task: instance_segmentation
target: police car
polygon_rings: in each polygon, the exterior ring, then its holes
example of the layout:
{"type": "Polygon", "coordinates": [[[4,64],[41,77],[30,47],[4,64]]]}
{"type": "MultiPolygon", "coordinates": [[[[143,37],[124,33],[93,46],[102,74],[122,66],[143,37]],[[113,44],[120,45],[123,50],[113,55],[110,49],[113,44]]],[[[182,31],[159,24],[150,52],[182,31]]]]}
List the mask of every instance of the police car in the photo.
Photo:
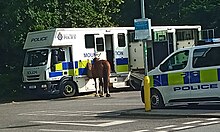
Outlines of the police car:
{"type": "MultiPolygon", "coordinates": [[[[150,77],[151,95],[151,102],[152,108],[160,108],[165,106],[174,105],[181,103],[191,104],[191,103],[195,104],[203,102],[216,102],[220,101],[220,43],[218,44],[212,44],[179,49],[170,55],[164,60],[154,69],[149,72],[148,75],[150,77]]],[[[141,93],[142,100],[144,103],[144,90],[142,86],[141,93]]]]}

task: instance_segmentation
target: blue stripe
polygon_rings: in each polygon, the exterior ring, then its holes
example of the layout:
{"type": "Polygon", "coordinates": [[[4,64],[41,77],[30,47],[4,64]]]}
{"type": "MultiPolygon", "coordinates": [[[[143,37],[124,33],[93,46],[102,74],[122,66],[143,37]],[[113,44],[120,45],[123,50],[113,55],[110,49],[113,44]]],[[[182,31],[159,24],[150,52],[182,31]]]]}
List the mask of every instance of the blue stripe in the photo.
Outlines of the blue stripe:
{"type": "Polygon", "coordinates": [[[53,77],[62,76],[63,74],[63,72],[50,72],[49,75],[49,77],[53,77]]]}
{"type": "Polygon", "coordinates": [[[116,58],[116,65],[127,65],[128,63],[128,58],[116,58]]]}
{"type": "Polygon", "coordinates": [[[184,81],[184,84],[190,84],[190,78],[189,80],[190,76],[190,72],[184,72],[185,76],[183,77],[184,81]]]}
{"type": "Polygon", "coordinates": [[[73,62],[68,62],[68,67],[69,69],[73,69],[74,65],[73,67],[73,62]]]}
{"type": "Polygon", "coordinates": [[[73,69],[73,63],[71,62],[63,62],[62,64],[63,70],[72,69],[73,69]]]}
{"type": "Polygon", "coordinates": [[[63,62],[62,65],[63,70],[67,70],[68,68],[68,63],[67,62],[63,62]]]}
{"type": "Polygon", "coordinates": [[[81,68],[77,69],[79,70],[79,75],[86,75],[87,73],[87,68],[81,68]]]}
{"type": "Polygon", "coordinates": [[[220,80],[220,69],[217,69],[218,79],[219,82],[220,80]]]}
{"type": "Polygon", "coordinates": [[[153,79],[154,83],[153,83],[155,87],[160,86],[162,86],[161,82],[161,78],[160,75],[153,75],[153,79]]]}
{"type": "Polygon", "coordinates": [[[168,74],[162,74],[161,77],[162,82],[162,86],[168,86],[168,74]]]}
{"type": "Polygon", "coordinates": [[[190,73],[190,83],[200,83],[200,77],[200,71],[196,71],[194,72],[198,72],[199,74],[193,74],[194,70],[193,72],[192,70],[190,73]]]}
{"type": "Polygon", "coordinates": [[[78,61],[75,61],[75,67],[77,70],[78,66],[78,61]]]}

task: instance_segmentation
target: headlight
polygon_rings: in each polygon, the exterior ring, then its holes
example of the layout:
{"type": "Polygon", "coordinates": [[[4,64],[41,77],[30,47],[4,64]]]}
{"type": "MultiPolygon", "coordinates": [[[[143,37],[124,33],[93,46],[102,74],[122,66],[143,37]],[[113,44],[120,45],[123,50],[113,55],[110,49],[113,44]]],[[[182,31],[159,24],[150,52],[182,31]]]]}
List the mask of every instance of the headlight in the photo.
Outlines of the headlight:
{"type": "Polygon", "coordinates": [[[47,86],[48,85],[45,84],[41,85],[41,88],[47,88],[47,86]]]}

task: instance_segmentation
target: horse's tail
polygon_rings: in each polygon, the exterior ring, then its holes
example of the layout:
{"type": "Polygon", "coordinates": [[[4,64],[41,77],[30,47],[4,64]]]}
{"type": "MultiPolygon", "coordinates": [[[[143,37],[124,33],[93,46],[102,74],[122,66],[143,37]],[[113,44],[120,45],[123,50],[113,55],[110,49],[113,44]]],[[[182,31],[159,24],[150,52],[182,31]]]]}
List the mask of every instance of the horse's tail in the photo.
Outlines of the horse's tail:
{"type": "Polygon", "coordinates": [[[101,64],[103,64],[103,77],[107,77],[106,78],[110,76],[111,69],[110,64],[108,61],[105,61],[101,64]]]}
{"type": "Polygon", "coordinates": [[[103,63],[102,61],[103,67],[103,73],[104,87],[105,89],[109,86],[110,78],[111,67],[109,62],[108,61],[104,61],[103,63]]]}

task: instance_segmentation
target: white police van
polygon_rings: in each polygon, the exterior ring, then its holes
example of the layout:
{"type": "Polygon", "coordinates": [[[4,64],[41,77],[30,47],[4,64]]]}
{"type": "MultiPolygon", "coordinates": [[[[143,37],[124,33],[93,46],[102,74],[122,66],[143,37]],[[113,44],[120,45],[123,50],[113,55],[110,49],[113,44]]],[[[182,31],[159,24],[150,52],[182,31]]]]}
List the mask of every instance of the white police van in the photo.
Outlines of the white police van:
{"type": "MultiPolygon", "coordinates": [[[[218,44],[212,44],[179,49],[170,55],[164,60],[154,69],[149,72],[148,75],[150,77],[151,95],[151,102],[152,108],[161,108],[161,107],[185,103],[186,104],[197,104],[203,102],[216,102],[220,101],[220,43],[218,44]]],[[[143,86],[141,92],[142,101],[144,102],[144,92],[143,86]]]]}

